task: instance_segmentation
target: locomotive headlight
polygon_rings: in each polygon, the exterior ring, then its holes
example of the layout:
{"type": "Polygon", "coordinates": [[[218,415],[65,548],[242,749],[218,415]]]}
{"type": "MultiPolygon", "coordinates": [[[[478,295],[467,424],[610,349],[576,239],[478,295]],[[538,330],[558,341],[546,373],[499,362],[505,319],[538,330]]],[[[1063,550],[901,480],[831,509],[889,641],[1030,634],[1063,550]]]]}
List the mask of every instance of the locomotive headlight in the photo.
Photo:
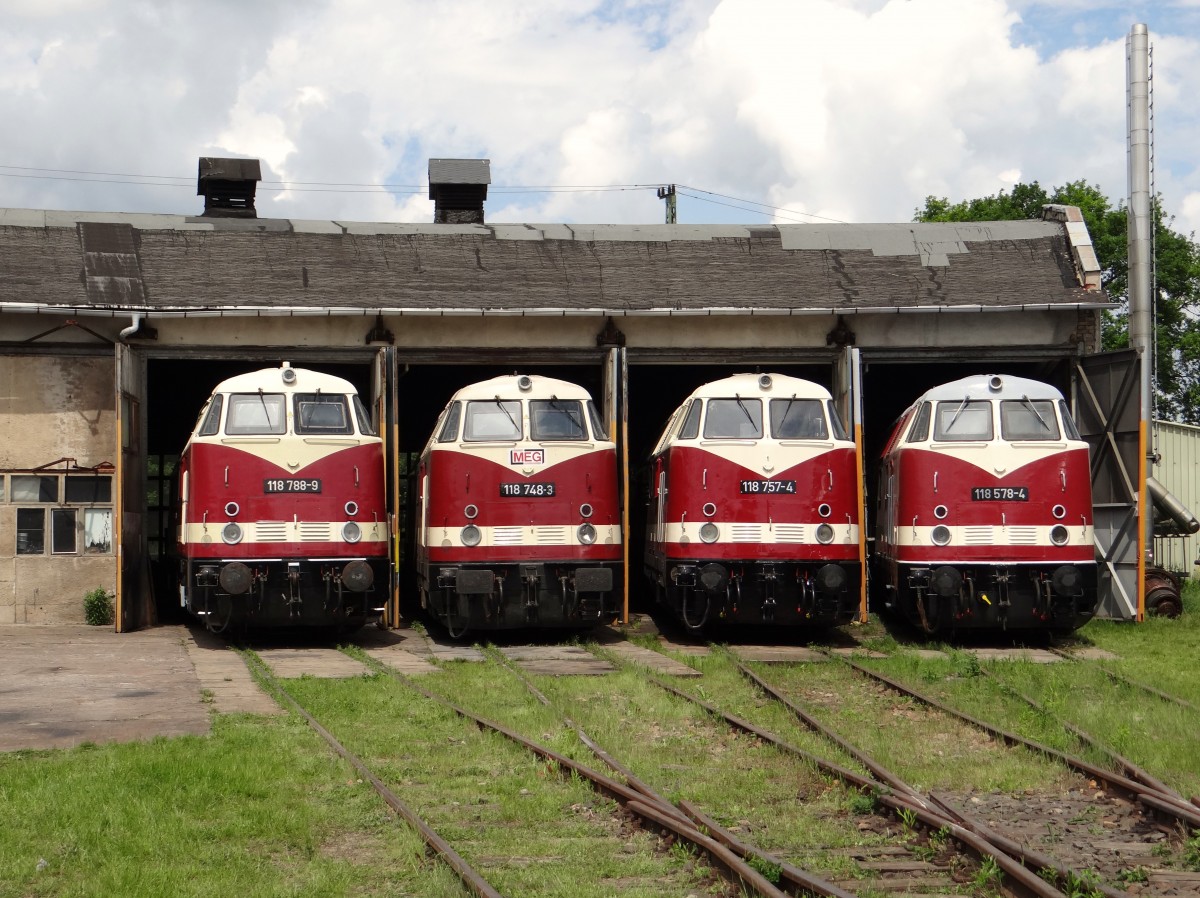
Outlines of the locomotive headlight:
{"type": "Polygon", "coordinates": [[[719,528],[710,521],[705,523],[700,527],[699,534],[703,542],[708,543],[712,543],[716,541],[720,535],[719,528]]]}
{"type": "Polygon", "coordinates": [[[354,501],[349,501],[344,505],[344,510],[347,516],[352,517],[358,513],[359,507],[354,501]]]}
{"type": "Polygon", "coordinates": [[[832,511],[831,506],[827,503],[821,503],[817,509],[818,515],[823,518],[829,517],[832,511]]]}
{"type": "Polygon", "coordinates": [[[819,543],[824,544],[828,544],[832,542],[835,536],[835,532],[833,527],[827,523],[822,523],[816,529],[816,538],[819,543]]]}
{"type": "Polygon", "coordinates": [[[341,531],[344,540],[349,543],[356,543],[361,539],[362,535],[361,529],[357,523],[351,521],[343,524],[341,531]]]}
{"type": "Polygon", "coordinates": [[[934,517],[940,520],[944,520],[948,514],[948,508],[944,505],[937,505],[934,509],[934,517]]]}
{"type": "Polygon", "coordinates": [[[585,545],[592,545],[597,540],[597,532],[594,526],[589,523],[584,523],[579,526],[577,530],[577,536],[580,542],[585,545]]]}
{"type": "Polygon", "coordinates": [[[1062,504],[1057,504],[1052,507],[1051,512],[1054,517],[1060,520],[1064,518],[1066,514],[1066,509],[1062,504]]]}
{"type": "Polygon", "coordinates": [[[582,503],[579,509],[580,516],[586,519],[591,518],[594,512],[593,506],[588,503],[582,503]]]}
{"type": "Polygon", "coordinates": [[[479,510],[477,506],[473,504],[469,504],[464,507],[463,515],[469,520],[473,520],[478,516],[479,510]]]}
{"type": "Polygon", "coordinates": [[[469,524],[463,528],[460,533],[460,540],[464,546],[473,547],[478,545],[481,541],[482,535],[479,527],[473,524],[469,524]]]}
{"type": "Polygon", "coordinates": [[[1057,546],[1063,546],[1069,541],[1069,532],[1067,528],[1060,524],[1051,528],[1050,533],[1050,539],[1053,544],[1057,546]]]}
{"type": "Polygon", "coordinates": [[[951,541],[951,532],[949,528],[943,525],[938,525],[931,530],[931,539],[934,544],[940,546],[945,546],[951,541]]]}
{"type": "Polygon", "coordinates": [[[238,503],[231,501],[226,504],[224,509],[227,517],[234,518],[239,514],[240,510],[238,503]]]}
{"type": "Polygon", "coordinates": [[[230,545],[234,545],[240,542],[243,537],[243,530],[239,524],[232,522],[228,522],[222,529],[222,538],[225,543],[230,545]]]}
{"type": "Polygon", "coordinates": [[[708,502],[703,505],[702,512],[705,516],[710,518],[714,516],[717,510],[715,504],[716,503],[708,502]]]}

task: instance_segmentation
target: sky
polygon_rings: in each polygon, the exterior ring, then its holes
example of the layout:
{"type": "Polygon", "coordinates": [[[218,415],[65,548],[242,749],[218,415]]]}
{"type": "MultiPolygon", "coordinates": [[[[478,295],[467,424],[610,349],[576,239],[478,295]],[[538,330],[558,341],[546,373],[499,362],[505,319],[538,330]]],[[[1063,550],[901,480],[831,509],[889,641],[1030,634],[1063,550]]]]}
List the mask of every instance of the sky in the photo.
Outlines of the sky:
{"type": "Polygon", "coordinates": [[[484,211],[488,222],[659,223],[666,212],[655,188],[675,183],[680,223],[905,222],[933,195],[955,201],[990,195],[1033,180],[1048,188],[1085,179],[1118,203],[1128,198],[1125,40],[1135,22],[1148,26],[1152,48],[1155,189],[1180,233],[1200,232],[1200,0],[406,0],[0,0],[0,208],[199,214],[195,177],[200,156],[254,157],[263,163],[257,203],[259,217],[367,221],[431,222],[426,172],[429,158],[489,158],[492,182],[484,211]]]}

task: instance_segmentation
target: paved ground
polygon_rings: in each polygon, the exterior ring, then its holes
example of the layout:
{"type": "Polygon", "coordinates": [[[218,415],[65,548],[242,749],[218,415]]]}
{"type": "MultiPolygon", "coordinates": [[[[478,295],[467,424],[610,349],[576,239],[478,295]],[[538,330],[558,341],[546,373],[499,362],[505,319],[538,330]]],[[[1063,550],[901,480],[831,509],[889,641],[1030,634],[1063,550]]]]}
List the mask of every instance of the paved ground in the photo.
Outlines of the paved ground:
{"type": "MultiPolygon", "coordinates": [[[[238,652],[204,630],[175,624],[123,635],[95,626],[0,626],[0,750],[72,748],[86,742],[128,741],[209,732],[211,713],[283,714],[276,702],[259,688],[238,652]]],[[[481,650],[413,629],[383,631],[367,626],[352,639],[368,656],[408,676],[433,674],[447,661],[483,661],[481,650]]],[[[627,629],[600,628],[595,635],[605,654],[661,674],[696,677],[701,672],[668,656],[629,641],[628,636],[656,638],[667,649],[685,656],[707,654],[709,645],[689,634],[659,635],[651,619],[640,615],[627,629]]],[[[555,675],[602,675],[616,668],[609,660],[549,638],[535,645],[518,644],[516,634],[493,634],[499,637],[513,635],[513,643],[497,637],[499,649],[511,662],[532,673],[555,675]]],[[[279,644],[254,647],[262,659],[281,677],[354,677],[369,672],[364,664],[330,647],[279,644]]],[[[742,645],[733,649],[744,659],[771,662],[815,661],[828,657],[802,645],[742,645]]],[[[1052,663],[1062,657],[1040,649],[973,649],[983,662],[1014,657],[1052,663]]],[[[835,654],[857,651],[850,645],[833,647],[835,654]]],[[[924,657],[936,657],[942,653],[922,651],[924,657]]]]}

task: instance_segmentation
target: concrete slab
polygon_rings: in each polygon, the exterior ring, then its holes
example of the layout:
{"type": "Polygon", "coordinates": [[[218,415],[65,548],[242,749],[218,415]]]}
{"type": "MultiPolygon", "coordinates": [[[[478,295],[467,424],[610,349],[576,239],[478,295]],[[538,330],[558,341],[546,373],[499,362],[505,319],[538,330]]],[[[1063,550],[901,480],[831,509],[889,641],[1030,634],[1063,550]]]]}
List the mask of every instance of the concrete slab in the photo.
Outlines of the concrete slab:
{"type": "Polygon", "coordinates": [[[220,713],[243,713],[267,715],[284,714],[284,709],[263,690],[251,674],[243,658],[222,639],[197,626],[188,627],[185,646],[198,678],[202,696],[209,698],[214,709],[220,713]]]}
{"type": "Polygon", "coordinates": [[[774,646],[752,645],[728,646],[733,653],[744,660],[768,663],[821,662],[828,660],[828,656],[823,653],[804,646],[774,646]]]}
{"type": "Polygon", "coordinates": [[[976,647],[962,649],[967,653],[975,655],[980,661],[1024,661],[1036,663],[1056,663],[1064,660],[1062,656],[1048,650],[1020,647],[1000,647],[996,648],[976,647]]]}
{"type": "Polygon", "coordinates": [[[626,641],[620,641],[604,645],[606,649],[623,660],[646,667],[653,671],[683,677],[702,677],[701,672],[668,656],[626,641]]]}
{"type": "Polygon", "coordinates": [[[74,625],[15,625],[0,627],[0,750],[71,748],[85,742],[98,743],[145,740],[160,736],[209,733],[210,709],[201,699],[200,683],[185,646],[188,635],[184,626],[160,627],[127,634],[115,634],[111,629],[74,625]]]}
{"type": "Polygon", "coordinates": [[[330,648],[306,648],[295,648],[259,649],[256,654],[281,678],[297,678],[306,675],[319,678],[346,678],[359,676],[369,673],[368,669],[359,661],[338,650],[330,648]]]}

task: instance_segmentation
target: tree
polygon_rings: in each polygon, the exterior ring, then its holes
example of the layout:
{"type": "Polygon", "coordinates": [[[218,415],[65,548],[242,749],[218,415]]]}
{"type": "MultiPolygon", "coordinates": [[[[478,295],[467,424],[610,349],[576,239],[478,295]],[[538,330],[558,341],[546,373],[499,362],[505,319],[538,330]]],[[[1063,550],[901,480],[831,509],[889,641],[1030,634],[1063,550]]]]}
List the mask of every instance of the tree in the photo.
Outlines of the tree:
{"type": "MultiPolygon", "coordinates": [[[[1200,278],[1200,248],[1192,235],[1184,236],[1171,228],[1175,218],[1166,216],[1158,197],[1153,204],[1155,263],[1155,391],[1158,417],[1200,425],[1200,278]]],[[[1098,187],[1083,181],[1070,182],[1048,192],[1035,181],[1015,185],[1011,193],[1001,191],[993,196],[951,203],[945,198],[927,197],[924,208],[915,210],[914,222],[1040,219],[1042,206],[1048,202],[1079,206],[1093,243],[1102,272],[1102,286],[1109,297],[1121,304],[1119,309],[1102,313],[1102,345],[1105,350],[1128,347],[1128,304],[1127,209],[1123,203],[1115,207],[1098,187]]]]}

